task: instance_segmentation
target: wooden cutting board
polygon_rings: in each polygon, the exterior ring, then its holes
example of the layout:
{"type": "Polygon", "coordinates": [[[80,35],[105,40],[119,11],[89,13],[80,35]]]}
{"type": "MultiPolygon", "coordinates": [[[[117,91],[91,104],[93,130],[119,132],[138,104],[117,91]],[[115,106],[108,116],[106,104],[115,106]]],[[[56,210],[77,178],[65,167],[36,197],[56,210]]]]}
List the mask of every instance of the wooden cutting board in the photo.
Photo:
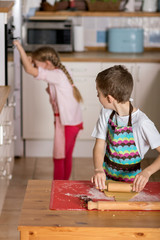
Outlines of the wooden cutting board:
{"type": "MultiPolygon", "coordinates": [[[[85,203],[79,198],[85,196],[86,196],[92,199],[92,201],[109,201],[116,202],[114,198],[106,197],[103,192],[100,191],[95,188],[94,184],[93,184],[89,181],[74,181],[58,180],[54,180],[52,183],[51,193],[50,200],[50,209],[53,210],[87,210],[87,207],[85,203]]],[[[131,202],[145,202],[143,203],[150,202],[157,202],[155,203],[160,202],[160,182],[148,182],[142,192],[141,192],[136,196],[130,200],[128,201],[131,202]]],[[[121,202],[118,203],[121,204],[121,202]]]]}

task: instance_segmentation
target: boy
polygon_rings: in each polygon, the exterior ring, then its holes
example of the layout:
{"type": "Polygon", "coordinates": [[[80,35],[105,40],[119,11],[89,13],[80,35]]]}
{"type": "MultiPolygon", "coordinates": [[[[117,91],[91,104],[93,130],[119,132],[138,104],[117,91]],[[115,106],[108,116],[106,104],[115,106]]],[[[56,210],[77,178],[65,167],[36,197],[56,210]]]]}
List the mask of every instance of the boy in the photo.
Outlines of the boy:
{"type": "Polygon", "coordinates": [[[133,191],[139,192],[143,190],[151,175],[160,169],[160,135],[152,121],[141,111],[133,107],[130,101],[130,97],[133,89],[133,80],[132,76],[125,67],[118,65],[119,66],[114,66],[103,71],[98,74],[96,80],[96,86],[99,100],[103,107],[96,125],[92,134],[96,139],[95,145],[93,151],[93,158],[95,171],[94,175],[91,179],[99,189],[105,189],[105,179],[111,179],[116,181],[133,182],[133,191]],[[140,163],[146,153],[150,147],[157,150],[159,154],[152,164],[142,171],[141,168],[140,163]],[[105,156],[104,155],[104,150],[105,150],[105,156]]]}

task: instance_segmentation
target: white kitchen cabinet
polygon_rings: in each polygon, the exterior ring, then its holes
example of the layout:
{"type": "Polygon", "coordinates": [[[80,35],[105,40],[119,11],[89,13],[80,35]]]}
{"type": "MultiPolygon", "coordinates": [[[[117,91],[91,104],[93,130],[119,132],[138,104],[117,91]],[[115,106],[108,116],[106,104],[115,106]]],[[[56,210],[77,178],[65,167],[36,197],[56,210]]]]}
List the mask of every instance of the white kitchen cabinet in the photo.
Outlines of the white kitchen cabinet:
{"type": "MultiPolygon", "coordinates": [[[[160,73],[159,72],[160,64],[156,63],[129,63],[125,62],[119,63],[111,62],[107,63],[89,62],[64,62],[64,64],[71,74],[75,84],[81,92],[84,102],[82,106],[84,126],[84,130],[80,132],[78,139],[77,147],[83,142],[87,146],[88,143],[95,140],[91,136],[91,134],[98,118],[101,107],[101,105],[98,100],[97,96],[95,80],[98,73],[103,70],[112,66],[119,64],[126,66],[133,76],[134,82],[134,86],[132,94],[132,98],[134,99],[133,104],[138,107],[149,116],[149,117],[156,125],[159,131],[160,129],[158,105],[159,101],[159,97],[160,81],[158,81],[160,73]]],[[[30,151],[30,146],[32,145],[37,143],[35,150],[36,149],[45,144],[47,140],[53,141],[53,114],[49,101],[48,94],[44,91],[47,85],[44,81],[39,81],[34,79],[23,71],[23,138],[26,139],[26,152],[30,151]],[[38,141],[42,141],[40,146],[38,141]]],[[[32,149],[33,154],[28,154],[28,156],[39,156],[37,152],[32,149]]],[[[50,153],[52,154],[52,147],[50,153]]]]}
{"type": "Polygon", "coordinates": [[[12,178],[12,173],[14,165],[14,147],[16,138],[14,132],[14,116],[15,104],[13,95],[14,87],[14,65],[12,61],[8,63],[8,84],[10,87],[10,93],[8,90],[8,97],[6,101],[7,102],[3,102],[4,101],[3,97],[1,100],[5,105],[4,106],[0,113],[0,133],[1,131],[0,140],[0,213],[3,206],[3,204],[6,194],[9,183],[12,178]]]}
{"type": "Polygon", "coordinates": [[[26,73],[23,68],[23,78],[22,76],[23,82],[22,86],[23,96],[23,100],[22,104],[23,108],[23,138],[26,139],[38,139],[36,140],[45,139],[53,139],[53,130],[54,132],[53,123],[54,119],[53,118],[53,114],[51,106],[49,102],[49,96],[45,89],[47,88],[47,83],[45,82],[34,79],[34,78],[26,73]]]}
{"type": "Polygon", "coordinates": [[[14,143],[15,139],[14,130],[14,105],[11,98],[11,102],[8,101],[8,102],[3,108],[0,114],[0,127],[2,132],[0,144],[0,213],[1,211],[9,183],[9,181],[12,177],[12,173],[14,165],[14,143]]]}
{"type": "Polygon", "coordinates": [[[160,98],[160,64],[158,63],[138,63],[136,64],[135,65],[135,102],[136,106],[146,114],[155,124],[158,130],[160,131],[160,114],[159,110],[160,98]]]}
{"type": "Polygon", "coordinates": [[[82,110],[84,127],[83,131],[80,131],[78,138],[84,140],[88,140],[92,139],[91,134],[98,118],[101,107],[101,106],[97,97],[96,86],[95,80],[97,75],[101,70],[101,63],[96,62],[92,63],[86,62],[64,62],[64,65],[69,69],[74,81],[75,85],[77,86],[81,93],[83,98],[82,110]]]}

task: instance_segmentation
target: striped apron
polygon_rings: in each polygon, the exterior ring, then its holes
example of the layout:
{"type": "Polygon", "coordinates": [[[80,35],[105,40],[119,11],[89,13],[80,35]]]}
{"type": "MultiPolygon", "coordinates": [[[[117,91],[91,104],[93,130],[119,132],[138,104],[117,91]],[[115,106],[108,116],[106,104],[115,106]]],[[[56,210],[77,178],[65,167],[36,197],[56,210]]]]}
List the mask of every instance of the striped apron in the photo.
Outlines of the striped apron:
{"type": "Polygon", "coordinates": [[[131,114],[133,110],[131,103],[130,104],[129,116],[128,125],[126,126],[118,126],[116,122],[116,125],[113,120],[113,116],[115,115],[115,111],[112,112],[108,121],[107,139],[106,154],[105,152],[103,167],[106,175],[106,179],[110,179],[118,181],[129,182],[133,182],[136,175],[140,172],[141,172],[141,165],[140,167],[141,158],[136,147],[133,132],[131,120],[131,114]]]}

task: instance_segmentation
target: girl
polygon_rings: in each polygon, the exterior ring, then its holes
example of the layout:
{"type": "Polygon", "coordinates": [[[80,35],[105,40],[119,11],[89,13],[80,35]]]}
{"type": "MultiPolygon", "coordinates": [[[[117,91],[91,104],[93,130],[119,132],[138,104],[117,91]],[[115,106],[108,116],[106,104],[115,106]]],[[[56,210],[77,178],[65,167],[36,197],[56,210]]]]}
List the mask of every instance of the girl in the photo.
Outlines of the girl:
{"type": "Polygon", "coordinates": [[[54,114],[55,124],[54,146],[53,151],[54,174],[53,178],[59,180],[68,180],[70,176],[72,168],[72,154],[75,143],[76,138],[78,133],[80,129],[83,129],[82,118],[82,114],[80,106],[80,102],[82,102],[82,98],[80,93],[77,88],[76,88],[70,75],[66,69],[62,64],[57,54],[53,48],[49,47],[44,47],[40,48],[33,52],[31,60],[30,61],[19,41],[15,40],[14,44],[17,48],[20,54],[23,65],[26,72],[34,77],[38,80],[45,80],[48,84],[48,88],[46,89],[50,97],[50,102],[52,106],[54,114]]]}
{"type": "Polygon", "coordinates": [[[133,191],[140,192],[144,187],[148,181],[151,175],[160,169],[160,135],[153,123],[142,111],[133,107],[130,101],[130,97],[133,89],[133,80],[131,74],[122,66],[114,66],[103,71],[98,74],[96,80],[96,84],[99,100],[103,107],[96,126],[92,134],[96,139],[95,145],[93,151],[93,156],[95,171],[94,175],[91,180],[99,189],[105,189],[105,180],[110,179],[118,181],[133,182],[133,191]],[[158,156],[153,163],[142,171],[141,168],[140,163],[146,153],[150,147],[157,150],[158,156]],[[105,157],[104,152],[105,146],[106,144],[105,157]]]}

